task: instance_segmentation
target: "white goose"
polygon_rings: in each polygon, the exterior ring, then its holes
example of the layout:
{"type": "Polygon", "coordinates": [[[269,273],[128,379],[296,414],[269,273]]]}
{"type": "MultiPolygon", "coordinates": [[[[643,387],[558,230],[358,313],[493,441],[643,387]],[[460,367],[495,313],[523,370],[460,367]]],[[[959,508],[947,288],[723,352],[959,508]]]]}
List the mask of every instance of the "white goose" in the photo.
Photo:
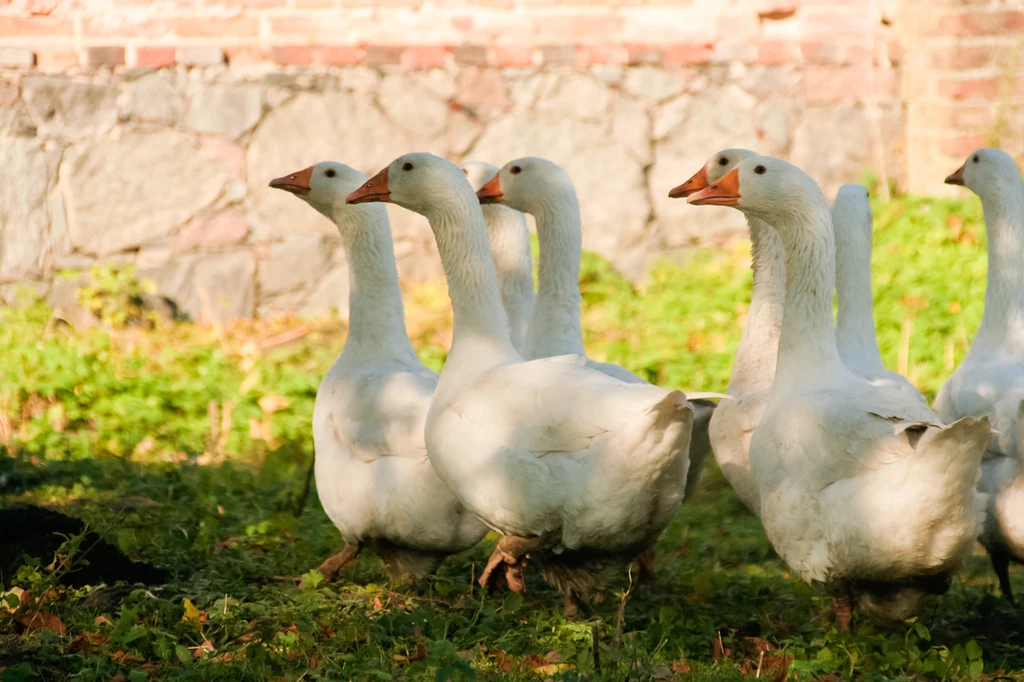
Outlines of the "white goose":
{"type": "Polygon", "coordinates": [[[499,565],[506,563],[505,577],[513,590],[524,590],[520,567],[530,552],[544,577],[564,592],[568,614],[576,609],[576,597],[589,598],[599,593],[610,569],[622,566],[652,544],[670,520],[682,499],[688,466],[687,454],[693,417],[684,394],[644,384],[628,384],[586,367],[583,356],[567,355],[526,362],[511,344],[480,204],[460,168],[428,153],[404,154],[347,198],[349,202],[390,201],[428,217],[436,238],[454,311],[453,342],[426,421],[426,443],[432,464],[465,505],[503,535],[479,581],[486,585],[499,565]]]}
{"type": "Polygon", "coordinates": [[[384,559],[388,575],[395,578],[407,572],[418,578],[435,571],[445,556],[474,546],[488,529],[459,503],[430,465],[424,441],[424,423],[439,376],[421,364],[407,336],[389,222],[383,206],[351,206],[344,203],[348,194],[367,180],[364,174],[340,163],[324,162],[273,180],[269,186],[294,194],[337,224],[350,270],[350,324],[344,348],[320,384],[314,407],[315,478],[321,503],[345,541],[345,548],[318,568],[330,580],[341,568],[355,560],[363,545],[369,545],[384,559]]]}
{"type": "Polygon", "coordinates": [[[729,205],[768,222],[778,230],[786,253],[786,295],[776,374],[769,405],[751,440],[751,468],[761,496],[761,520],[777,553],[806,580],[823,583],[831,590],[840,628],[849,629],[852,599],[865,611],[884,618],[905,618],[917,609],[924,594],[944,592],[972,546],[981,523],[985,496],[976,492],[977,467],[992,433],[988,418],[967,417],[947,426],[923,404],[893,389],[874,386],[848,370],[838,354],[832,318],[832,294],[835,282],[835,245],[828,203],[817,184],[796,167],[774,158],[758,157],[743,161],[722,179],[687,198],[693,204],[729,205]]]}
{"type": "Polygon", "coordinates": [[[939,392],[935,402],[936,411],[946,419],[983,415],[992,418],[998,435],[991,444],[981,466],[980,490],[989,494],[985,529],[980,539],[987,549],[1005,597],[1013,603],[1013,595],[1008,572],[1009,561],[1024,563],[1024,470],[1020,464],[1024,453],[1024,254],[1024,183],[1014,159],[1000,149],[987,148],[978,150],[945,182],[968,187],[981,198],[988,237],[988,272],[983,317],[977,334],[965,358],[939,392]]]}
{"type": "MultiPolygon", "coordinates": [[[[561,167],[543,158],[525,157],[508,162],[476,193],[485,206],[502,204],[532,215],[536,222],[540,251],[537,298],[529,328],[524,356],[528,359],[546,358],[570,353],[586,357],[581,328],[581,295],[579,284],[582,249],[581,214],[576,192],[570,177],[561,167]]],[[[708,399],[690,399],[690,406],[695,412],[686,495],[690,495],[697,486],[711,447],[708,436],[708,424],[717,405],[708,399]]],[[[587,359],[587,366],[629,383],[648,383],[618,365],[587,359]]],[[[642,562],[642,579],[650,580],[651,556],[645,555],[642,562]]]]}
{"type": "Polygon", "coordinates": [[[925,399],[915,386],[900,374],[885,369],[880,356],[873,317],[873,300],[871,280],[871,266],[873,218],[867,190],[863,185],[848,184],[841,187],[833,204],[832,215],[836,246],[836,285],[838,304],[836,335],[840,357],[848,368],[874,385],[893,388],[925,404],[925,399]]]}
{"type": "MultiPolygon", "coordinates": [[[[530,236],[525,215],[517,210],[498,204],[489,204],[483,207],[483,214],[487,225],[490,245],[496,268],[503,306],[509,319],[512,344],[522,355],[529,323],[533,313],[535,297],[530,236]]],[[[478,190],[497,173],[498,167],[484,162],[468,161],[461,165],[474,190],[478,190]]]]}
{"type": "MultiPolygon", "coordinates": [[[[750,469],[750,440],[766,409],[775,375],[776,360],[782,323],[785,282],[784,252],[778,233],[764,221],[752,215],[746,215],[750,235],[753,279],[751,300],[726,392],[735,399],[720,402],[710,421],[709,430],[710,443],[722,473],[733,487],[741,500],[752,513],[760,516],[760,497],[750,469]]],[[[671,198],[686,197],[717,181],[743,160],[757,156],[756,152],[744,149],[726,149],[712,156],[702,168],[684,183],[669,192],[671,198]]]]}

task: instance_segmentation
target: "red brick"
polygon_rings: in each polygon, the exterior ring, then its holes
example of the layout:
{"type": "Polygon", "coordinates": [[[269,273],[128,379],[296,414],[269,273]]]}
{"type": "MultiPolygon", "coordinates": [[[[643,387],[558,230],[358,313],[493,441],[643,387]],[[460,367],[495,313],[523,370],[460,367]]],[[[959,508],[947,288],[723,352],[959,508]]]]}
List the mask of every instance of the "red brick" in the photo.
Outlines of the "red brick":
{"type": "Polygon", "coordinates": [[[861,9],[856,13],[837,13],[827,12],[802,15],[802,28],[804,33],[819,39],[829,39],[836,36],[869,35],[879,33],[882,27],[870,13],[861,9]]]}
{"type": "Polygon", "coordinates": [[[830,41],[805,41],[800,44],[801,52],[805,61],[817,64],[839,64],[842,60],[840,47],[834,42],[830,41]]]}
{"type": "Polygon", "coordinates": [[[1000,79],[995,77],[986,78],[967,78],[963,79],[949,78],[940,80],[938,84],[939,95],[947,97],[957,100],[972,99],[981,99],[988,100],[998,95],[1000,90],[1000,79]]]}
{"type": "Polygon", "coordinates": [[[975,35],[994,35],[1011,34],[1024,32],[1024,12],[1016,11],[988,11],[976,10],[968,13],[948,15],[941,17],[938,24],[938,32],[944,35],[966,36],[975,35]]]}
{"type": "Polygon", "coordinates": [[[626,45],[628,56],[628,65],[661,64],[662,60],[662,53],[659,48],[651,45],[635,44],[626,45]]]}
{"type": "Polygon", "coordinates": [[[271,16],[269,20],[270,33],[278,42],[313,43],[323,42],[328,43],[337,40],[336,36],[345,34],[351,30],[352,20],[343,20],[336,16],[311,13],[304,13],[299,15],[277,16],[271,16]]]}
{"type": "Polygon", "coordinates": [[[364,60],[367,65],[380,65],[399,64],[401,59],[401,48],[394,46],[384,46],[372,45],[365,48],[364,60]]]}
{"type": "Polygon", "coordinates": [[[957,129],[966,130],[982,130],[987,129],[991,126],[993,115],[992,108],[987,105],[975,105],[948,106],[933,110],[935,117],[947,126],[957,129]]]}
{"type": "Polygon", "coordinates": [[[756,45],[748,41],[736,40],[728,40],[715,43],[712,57],[712,61],[718,63],[740,62],[745,63],[751,63],[756,61],[757,57],[757,49],[756,45]]]}
{"type": "Polygon", "coordinates": [[[491,65],[499,67],[522,67],[531,66],[533,62],[533,50],[529,47],[516,47],[496,46],[489,49],[489,56],[488,60],[491,65]]]}
{"type": "Polygon", "coordinates": [[[271,61],[270,54],[261,47],[253,45],[236,45],[232,46],[226,46],[222,49],[229,64],[239,66],[259,64],[263,64],[271,61]]]}
{"type": "Polygon", "coordinates": [[[624,17],[611,14],[574,14],[545,14],[533,20],[532,35],[534,42],[541,44],[559,44],[571,41],[575,45],[601,45],[611,43],[624,24],[624,17]]]}
{"type": "Polygon", "coordinates": [[[571,45],[548,45],[539,47],[540,59],[543,64],[568,64],[575,63],[576,59],[576,47],[571,45]]]}
{"type": "Polygon", "coordinates": [[[770,41],[760,41],[757,45],[757,62],[761,64],[772,65],[784,64],[800,60],[801,57],[798,45],[790,41],[772,40],[770,41]]]}
{"type": "Polygon", "coordinates": [[[238,16],[225,18],[215,17],[187,17],[172,19],[170,23],[170,28],[178,37],[187,38],[197,37],[206,38],[245,37],[257,36],[259,32],[258,20],[252,17],[238,16]]]}
{"type": "Polygon", "coordinates": [[[1012,49],[1008,49],[1004,46],[977,45],[969,46],[958,45],[938,48],[931,50],[929,64],[930,68],[961,70],[976,69],[998,64],[1000,60],[1012,54],[1012,49]]]}
{"type": "Polygon", "coordinates": [[[410,46],[402,50],[401,57],[401,64],[406,67],[411,68],[442,68],[447,65],[451,51],[448,47],[442,46],[410,46]]]}
{"type": "Polygon", "coordinates": [[[77,67],[79,63],[77,54],[74,50],[64,49],[40,49],[36,48],[36,68],[41,71],[46,72],[62,72],[77,67]]]}
{"type": "Polygon", "coordinates": [[[982,147],[988,146],[988,141],[984,136],[970,135],[965,135],[943,140],[940,144],[940,149],[943,154],[960,159],[965,157],[974,151],[982,147]]]}
{"type": "Polygon", "coordinates": [[[902,63],[904,51],[901,41],[896,40],[891,40],[886,43],[889,62],[890,61],[893,65],[902,63]]]}
{"type": "Polygon", "coordinates": [[[38,37],[49,37],[70,36],[74,33],[71,21],[47,16],[16,16],[6,15],[0,17],[0,36],[21,38],[38,37]]]}
{"type": "Polygon", "coordinates": [[[131,63],[132,66],[140,68],[161,68],[175,65],[175,56],[176,48],[169,46],[140,46],[134,48],[131,63]]]}
{"type": "Polygon", "coordinates": [[[285,65],[308,65],[312,62],[313,56],[313,50],[312,46],[306,45],[280,45],[271,47],[271,56],[273,61],[278,64],[285,65]]]}
{"type": "Polygon", "coordinates": [[[665,64],[684,64],[689,65],[710,63],[713,53],[713,45],[704,43],[706,44],[681,44],[669,45],[662,48],[662,59],[665,64]]]}
{"type": "Polygon", "coordinates": [[[451,18],[451,23],[454,28],[465,33],[471,31],[475,25],[472,17],[466,16],[459,16],[451,18]]]}
{"type": "Polygon", "coordinates": [[[589,46],[585,45],[578,47],[576,55],[578,64],[582,66],[614,64],[624,64],[628,63],[629,55],[627,48],[623,46],[589,46]]]}
{"type": "Polygon", "coordinates": [[[186,46],[177,48],[175,54],[175,59],[177,63],[185,65],[196,66],[211,66],[225,63],[226,57],[224,52],[221,48],[213,46],[186,46]]]}
{"type": "Polygon", "coordinates": [[[80,60],[82,65],[87,67],[118,66],[125,64],[125,48],[122,46],[109,46],[105,47],[95,46],[84,48],[81,53],[80,60]]]}
{"type": "Polygon", "coordinates": [[[483,66],[487,65],[488,59],[487,48],[482,45],[474,45],[468,44],[456,46],[453,50],[454,59],[456,63],[477,66],[483,66]]]}
{"type": "Polygon", "coordinates": [[[364,51],[362,47],[351,45],[339,45],[335,46],[319,46],[314,48],[313,55],[314,62],[318,64],[338,66],[350,66],[359,64],[362,60],[364,55],[364,51]]]}
{"type": "Polygon", "coordinates": [[[840,46],[840,60],[842,64],[851,65],[860,65],[869,66],[873,64],[874,58],[872,45],[858,42],[847,43],[840,46]]]}

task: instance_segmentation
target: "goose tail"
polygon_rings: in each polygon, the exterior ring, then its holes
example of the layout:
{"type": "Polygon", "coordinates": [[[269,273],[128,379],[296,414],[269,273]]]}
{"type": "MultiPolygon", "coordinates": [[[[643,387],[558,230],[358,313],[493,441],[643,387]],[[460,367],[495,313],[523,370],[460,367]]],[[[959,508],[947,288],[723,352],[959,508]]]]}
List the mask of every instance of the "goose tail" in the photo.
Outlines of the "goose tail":
{"type": "MultiPolygon", "coordinates": [[[[966,417],[940,428],[926,428],[918,437],[915,447],[915,455],[909,463],[909,475],[924,485],[930,500],[922,500],[929,508],[949,519],[960,517],[965,521],[964,531],[972,543],[983,527],[987,495],[977,490],[981,460],[993,436],[991,421],[988,417],[966,417]]],[[[914,434],[908,434],[913,444],[914,434]]]]}

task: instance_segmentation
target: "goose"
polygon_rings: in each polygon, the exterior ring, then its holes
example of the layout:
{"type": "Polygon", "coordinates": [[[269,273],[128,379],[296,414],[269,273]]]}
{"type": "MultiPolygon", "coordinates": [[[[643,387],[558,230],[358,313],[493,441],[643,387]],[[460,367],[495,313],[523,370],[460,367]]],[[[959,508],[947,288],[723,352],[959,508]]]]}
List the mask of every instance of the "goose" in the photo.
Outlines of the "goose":
{"type": "Polygon", "coordinates": [[[435,571],[446,556],[473,547],[487,532],[487,528],[460,504],[431,466],[424,441],[424,423],[439,377],[420,362],[407,335],[389,221],[382,205],[352,206],[345,203],[346,196],[365,182],[368,176],[339,162],[322,162],[271,181],[270,187],[290,192],[333,221],[341,236],[350,271],[350,322],[345,346],[322,380],[316,396],[313,415],[314,468],[318,494],[326,513],[341,533],[346,546],[317,569],[328,579],[357,558],[362,547],[371,546],[384,560],[387,573],[393,579],[409,573],[416,580],[435,571]]]}
{"type": "Polygon", "coordinates": [[[836,336],[840,356],[847,367],[874,385],[894,388],[923,403],[925,399],[915,386],[900,374],[886,370],[882,362],[877,343],[873,314],[873,300],[871,280],[871,262],[873,217],[867,189],[863,185],[847,184],[840,187],[832,208],[832,216],[836,247],[836,286],[838,305],[836,336]]]}
{"type": "MultiPolygon", "coordinates": [[[[534,359],[570,354],[586,357],[581,328],[581,295],[579,284],[582,244],[580,207],[572,180],[562,168],[548,160],[532,156],[508,161],[476,194],[484,206],[504,205],[533,216],[536,222],[540,251],[537,298],[528,332],[524,357],[534,359]]],[[[690,405],[694,412],[694,425],[690,448],[690,465],[685,496],[691,495],[699,482],[711,446],[708,437],[708,424],[717,405],[706,398],[696,399],[691,396],[690,405]]],[[[621,367],[611,363],[598,362],[587,358],[587,366],[628,383],[649,383],[621,367]]],[[[640,581],[648,582],[653,579],[649,555],[643,555],[641,565],[640,581]]]]}
{"type": "MultiPolygon", "coordinates": [[[[523,354],[527,330],[533,311],[535,297],[530,236],[525,215],[517,210],[498,204],[488,204],[482,208],[488,230],[490,246],[495,262],[503,306],[509,319],[512,345],[523,354]]],[[[499,170],[496,166],[481,161],[467,161],[461,165],[475,191],[479,189],[499,170]]]]}
{"type": "Polygon", "coordinates": [[[1004,597],[1014,603],[1008,570],[1009,562],[1024,563],[1024,474],[1021,464],[1024,443],[1024,277],[1024,182],[1013,158],[999,149],[983,148],[973,153],[961,167],[945,179],[948,184],[965,186],[978,195],[982,202],[988,237],[988,274],[983,315],[979,329],[964,359],[940,390],[935,403],[936,411],[945,419],[985,415],[992,419],[998,435],[991,444],[981,464],[980,490],[989,494],[985,528],[980,539],[988,551],[1004,597]]]}
{"type": "MultiPolygon", "coordinates": [[[[710,444],[721,471],[747,509],[755,515],[760,516],[760,497],[750,469],[750,443],[753,433],[767,406],[775,373],[776,359],[782,323],[785,280],[784,249],[776,230],[756,216],[746,215],[750,235],[753,276],[751,302],[735,357],[726,393],[735,399],[722,401],[711,418],[709,426],[710,444]]],[[[717,181],[743,160],[757,156],[756,151],[734,148],[717,152],[687,181],[670,191],[670,198],[685,198],[717,181]]]]}
{"type": "Polygon", "coordinates": [[[853,605],[879,619],[904,619],[918,610],[925,595],[946,592],[953,576],[971,550],[984,513],[985,495],[976,492],[977,468],[993,431],[987,417],[967,417],[947,425],[923,403],[891,388],[875,386],[847,369],[838,353],[833,324],[832,298],[835,282],[835,246],[829,206],[818,185],[798,168],[776,158],[755,157],[743,161],[721,179],[687,198],[694,205],[728,205],[766,221],[778,231],[785,253],[786,284],[783,322],[774,381],[767,409],[751,440],[751,470],[761,498],[761,520],[774,549],[787,564],[809,582],[823,583],[831,594],[839,628],[849,630],[853,605]]]}
{"type": "Polygon", "coordinates": [[[684,394],[643,383],[628,383],[587,367],[585,356],[567,355],[527,361],[512,346],[480,204],[464,173],[454,164],[425,152],[401,155],[347,198],[349,203],[389,201],[426,216],[436,237],[454,313],[453,343],[432,400],[425,427],[426,450],[437,472],[466,507],[502,536],[479,580],[484,587],[501,576],[496,569],[505,564],[504,578],[513,591],[523,592],[522,567],[528,556],[534,560],[543,578],[562,592],[567,617],[577,612],[580,601],[597,597],[610,577],[654,542],[680,505],[686,482],[693,413],[684,394]]]}

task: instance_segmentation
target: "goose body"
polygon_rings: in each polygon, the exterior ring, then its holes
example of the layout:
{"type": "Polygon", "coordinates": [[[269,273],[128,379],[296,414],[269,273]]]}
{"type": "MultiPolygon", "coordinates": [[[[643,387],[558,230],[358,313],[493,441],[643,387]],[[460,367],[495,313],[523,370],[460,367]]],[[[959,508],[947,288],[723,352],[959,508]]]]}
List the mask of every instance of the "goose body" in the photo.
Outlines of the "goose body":
{"type": "MultiPolygon", "coordinates": [[[[587,358],[582,336],[579,280],[582,251],[581,212],[575,188],[569,175],[553,162],[537,157],[524,157],[507,163],[477,192],[483,206],[504,205],[532,215],[536,221],[540,251],[537,297],[526,338],[524,358],[535,359],[571,354],[586,358],[586,366],[627,383],[647,384],[644,380],[620,366],[587,358]]],[[[708,435],[708,426],[717,404],[705,399],[690,399],[690,405],[694,412],[694,423],[689,455],[690,461],[686,496],[690,495],[698,484],[711,447],[708,435]]]]}
{"type": "Polygon", "coordinates": [[[346,543],[345,549],[320,567],[328,578],[356,557],[362,545],[370,545],[384,558],[388,574],[394,577],[407,573],[419,578],[434,571],[446,555],[472,547],[488,529],[459,503],[431,466],[424,441],[424,424],[439,376],[421,364],[407,336],[388,219],[383,206],[348,206],[344,198],[367,179],[365,175],[341,163],[324,162],[273,181],[270,186],[291,192],[334,221],[341,235],[350,269],[350,326],[345,346],[323,379],[316,396],[313,415],[314,469],[319,499],[346,543]]]}
{"type": "MultiPolygon", "coordinates": [[[[503,306],[508,317],[512,344],[520,353],[524,353],[528,327],[533,313],[535,297],[530,237],[525,214],[504,205],[496,203],[483,206],[482,210],[488,230],[490,248],[494,258],[503,306]]],[[[468,161],[461,165],[475,192],[497,173],[498,167],[484,162],[468,161]]]]}
{"type": "Polygon", "coordinates": [[[873,219],[867,189],[860,185],[847,184],[841,187],[832,206],[832,216],[836,246],[836,285],[838,304],[836,336],[839,353],[845,365],[853,372],[876,386],[896,389],[923,403],[927,402],[919,390],[902,375],[888,370],[883,365],[878,347],[873,316],[873,300],[871,280],[871,259],[873,219]]]}
{"type": "MultiPolygon", "coordinates": [[[[746,507],[755,515],[760,515],[760,497],[750,469],[750,440],[767,407],[774,378],[777,352],[782,323],[785,276],[784,254],[782,244],[776,231],[761,219],[748,214],[747,219],[751,240],[753,279],[751,301],[741,338],[736,352],[726,393],[734,399],[721,401],[710,420],[709,433],[710,445],[720,469],[746,507]]],[[[726,149],[712,156],[696,174],[669,194],[674,198],[686,197],[717,181],[743,160],[757,156],[754,151],[742,149],[726,149]]]]}
{"type": "Polygon", "coordinates": [[[822,583],[832,592],[840,627],[849,628],[851,603],[880,618],[906,618],[917,610],[925,594],[943,592],[970,551],[982,521],[985,496],[976,492],[977,468],[992,432],[988,418],[968,417],[948,425],[919,401],[893,389],[873,385],[844,366],[836,345],[831,298],[835,280],[835,247],[829,206],[817,185],[800,170],[778,159],[758,157],[743,161],[719,181],[689,197],[690,203],[734,206],[773,225],[780,234],[786,256],[786,292],[777,366],[769,404],[751,439],[751,470],[761,498],[761,518],[770,541],[783,560],[807,581],[822,583]]]}
{"type": "Polygon", "coordinates": [[[689,464],[687,456],[693,415],[684,394],[641,383],[626,383],[588,367],[584,357],[570,354],[526,362],[511,344],[480,204],[464,174],[455,165],[429,154],[404,154],[350,196],[349,202],[390,201],[427,216],[437,240],[455,316],[452,346],[426,419],[426,445],[432,465],[460,500],[489,526],[504,535],[480,581],[485,585],[505,563],[505,578],[513,589],[522,590],[521,566],[528,553],[546,579],[564,591],[568,611],[576,597],[590,598],[599,592],[610,569],[622,567],[652,543],[671,518],[683,496],[689,464]]]}
{"type": "Polygon", "coordinates": [[[950,184],[964,185],[981,197],[988,236],[988,276],[983,317],[977,334],[966,356],[938,393],[935,405],[939,414],[948,420],[969,416],[986,416],[992,419],[997,433],[982,461],[979,490],[989,495],[985,527],[980,539],[989,553],[1004,595],[1012,602],[1013,595],[1008,572],[1009,561],[1024,563],[1024,470],[1021,465],[1024,449],[1024,252],[1024,182],[1012,157],[997,149],[979,149],[946,182],[950,184]]]}

